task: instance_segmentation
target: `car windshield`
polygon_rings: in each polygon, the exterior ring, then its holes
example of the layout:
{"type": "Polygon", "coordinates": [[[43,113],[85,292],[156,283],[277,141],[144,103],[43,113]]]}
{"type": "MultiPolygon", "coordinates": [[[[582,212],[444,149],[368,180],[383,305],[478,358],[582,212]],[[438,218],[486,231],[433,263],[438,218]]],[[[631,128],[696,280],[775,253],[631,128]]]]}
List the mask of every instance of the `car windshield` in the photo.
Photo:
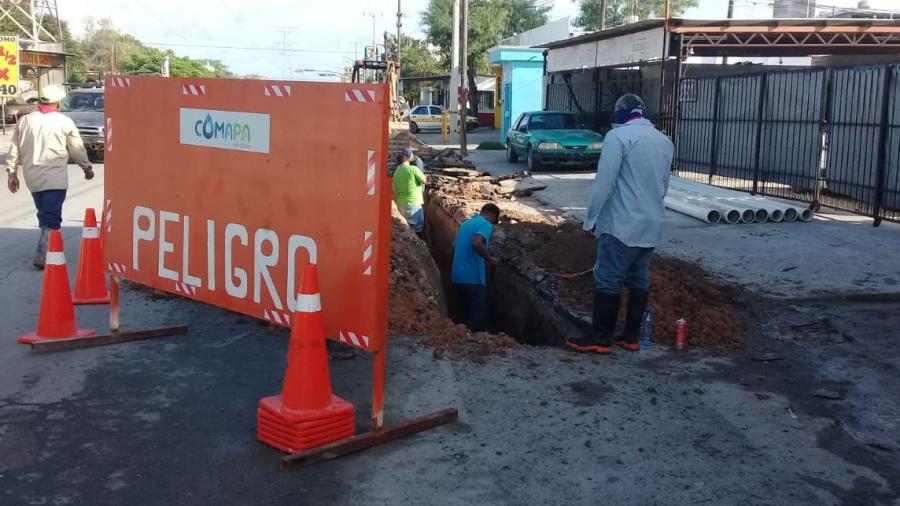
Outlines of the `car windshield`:
{"type": "Polygon", "coordinates": [[[582,128],[578,119],[574,114],[554,113],[549,114],[541,114],[532,116],[528,126],[532,130],[545,130],[568,129],[577,129],[582,128]]]}
{"type": "Polygon", "coordinates": [[[60,106],[60,111],[94,111],[103,112],[104,94],[100,93],[82,93],[74,92],[68,94],[63,100],[60,106]]]}

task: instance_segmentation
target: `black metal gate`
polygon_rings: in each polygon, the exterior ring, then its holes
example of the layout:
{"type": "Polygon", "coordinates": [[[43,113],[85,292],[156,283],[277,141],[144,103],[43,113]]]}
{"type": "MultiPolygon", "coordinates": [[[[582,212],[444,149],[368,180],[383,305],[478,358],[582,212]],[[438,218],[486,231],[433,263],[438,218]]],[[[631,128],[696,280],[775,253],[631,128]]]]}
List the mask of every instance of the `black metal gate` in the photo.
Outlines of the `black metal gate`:
{"type": "Polygon", "coordinates": [[[900,65],[883,65],[839,68],[816,68],[745,75],[682,79],[679,86],[676,143],[676,167],[679,176],[719,186],[808,202],[813,206],[826,205],[871,216],[877,219],[900,220],[900,65]]]}
{"type": "Polygon", "coordinates": [[[660,93],[661,78],[658,62],[651,65],[640,63],[611,67],[591,69],[583,73],[566,72],[551,74],[545,92],[545,110],[577,111],[586,127],[604,133],[610,129],[615,101],[625,93],[633,93],[642,97],[646,103],[648,116],[666,133],[671,134],[673,130],[675,113],[674,91],[676,83],[677,62],[671,59],[665,63],[664,89],[661,100],[660,93]]]}

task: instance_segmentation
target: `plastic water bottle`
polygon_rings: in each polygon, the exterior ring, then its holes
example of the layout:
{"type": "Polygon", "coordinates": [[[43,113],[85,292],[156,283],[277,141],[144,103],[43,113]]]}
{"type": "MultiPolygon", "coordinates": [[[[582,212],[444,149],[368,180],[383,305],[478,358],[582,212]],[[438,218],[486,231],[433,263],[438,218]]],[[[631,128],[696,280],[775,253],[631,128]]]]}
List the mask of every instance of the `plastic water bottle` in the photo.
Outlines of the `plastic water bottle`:
{"type": "Polygon", "coordinates": [[[652,313],[650,309],[646,309],[642,318],[640,329],[639,338],[640,349],[645,350],[650,349],[652,345],[653,321],[652,313]]]}

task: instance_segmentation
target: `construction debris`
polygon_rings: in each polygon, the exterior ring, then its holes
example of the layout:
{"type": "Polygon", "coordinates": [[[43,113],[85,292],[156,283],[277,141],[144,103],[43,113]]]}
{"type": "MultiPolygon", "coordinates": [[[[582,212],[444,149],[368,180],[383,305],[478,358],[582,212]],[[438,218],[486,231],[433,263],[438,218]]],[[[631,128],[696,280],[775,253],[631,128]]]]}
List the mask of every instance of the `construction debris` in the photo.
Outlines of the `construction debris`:
{"type": "MultiPolygon", "coordinates": [[[[510,321],[493,330],[505,330],[521,341],[557,345],[567,336],[559,334],[571,331],[566,322],[580,320],[583,325],[590,321],[594,280],[589,274],[596,259],[596,237],[582,231],[580,224],[564,216],[538,211],[539,203],[516,199],[504,190],[504,183],[528,181],[528,174],[517,174],[522,180],[490,178],[477,171],[444,170],[432,176],[428,197],[427,218],[432,249],[439,265],[450,257],[436,250],[449,247],[457,225],[477,212],[483,203],[489,201],[497,203],[502,209],[501,224],[495,229],[491,252],[503,262],[493,276],[513,286],[534,291],[538,295],[515,294],[511,299],[518,300],[521,307],[527,299],[552,308],[553,314],[543,314],[542,320],[559,319],[559,325],[548,325],[541,339],[525,338],[515,332],[510,321]],[[511,282],[511,276],[522,281],[511,282]]],[[[743,340],[737,315],[741,306],[740,293],[717,282],[697,267],[689,263],[657,255],[651,273],[651,307],[656,322],[655,337],[656,342],[669,343],[674,341],[676,320],[683,318],[690,322],[690,345],[724,353],[738,346],[743,340]]],[[[513,320],[538,310],[494,306],[493,310],[513,314],[513,320]]],[[[495,314],[495,320],[506,319],[495,314]]]]}
{"type": "MultiPolygon", "coordinates": [[[[505,280],[506,285],[534,291],[536,295],[516,297],[522,306],[527,299],[544,308],[493,308],[509,312],[508,318],[494,316],[494,329],[517,333],[509,321],[540,310],[542,320],[560,320],[555,323],[542,322],[540,339],[514,335],[521,342],[559,344],[573,328],[572,321],[590,322],[593,281],[589,274],[596,258],[596,238],[582,231],[580,225],[567,216],[538,211],[540,203],[527,201],[528,196],[547,187],[525,170],[497,178],[478,169],[453,149],[436,150],[418,142],[414,135],[404,132],[402,140],[392,141],[391,147],[412,144],[417,155],[425,161],[429,177],[426,212],[426,230],[431,248],[412,233],[401,216],[395,212],[389,326],[391,335],[427,335],[423,343],[434,348],[437,356],[454,355],[465,349],[467,356],[480,356],[515,345],[515,341],[506,334],[472,334],[464,327],[449,320],[439,270],[449,268],[452,241],[459,224],[477,213],[485,202],[494,202],[502,208],[501,224],[496,228],[491,251],[503,262],[494,276],[505,280]]],[[[712,279],[698,267],[678,260],[657,255],[651,273],[651,307],[656,322],[655,341],[672,344],[675,336],[674,322],[682,317],[690,323],[690,345],[724,353],[740,345],[743,335],[738,317],[741,302],[739,294],[712,279]]]]}

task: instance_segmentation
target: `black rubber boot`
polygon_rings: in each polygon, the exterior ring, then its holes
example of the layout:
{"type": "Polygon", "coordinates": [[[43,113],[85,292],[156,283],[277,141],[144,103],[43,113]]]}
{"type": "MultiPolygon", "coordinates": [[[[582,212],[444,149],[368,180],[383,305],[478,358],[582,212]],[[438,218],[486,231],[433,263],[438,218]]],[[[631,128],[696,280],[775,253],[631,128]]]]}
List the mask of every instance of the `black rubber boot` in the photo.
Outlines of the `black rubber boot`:
{"type": "Polygon", "coordinates": [[[45,266],[47,248],[48,244],[50,229],[41,227],[41,232],[33,260],[33,265],[38,269],[43,270],[45,266]]]}
{"type": "Polygon", "coordinates": [[[617,293],[595,292],[593,310],[592,326],[590,331],[581,337],[567,340],[567,346],[578,351],[594,352],[604,354],[610,353],[620,304],[620,295],[617,293]]]}
{"type": "Polygon", "coordinates": [[[639,351],[639,346],[640,328],[644,313],[646,309],[649,297],[649,292],[644,290],[629,288],[629,294],[626,309],[625,327],[623,332],[617,339],[616,344],[629,351],[639,351]]]}

